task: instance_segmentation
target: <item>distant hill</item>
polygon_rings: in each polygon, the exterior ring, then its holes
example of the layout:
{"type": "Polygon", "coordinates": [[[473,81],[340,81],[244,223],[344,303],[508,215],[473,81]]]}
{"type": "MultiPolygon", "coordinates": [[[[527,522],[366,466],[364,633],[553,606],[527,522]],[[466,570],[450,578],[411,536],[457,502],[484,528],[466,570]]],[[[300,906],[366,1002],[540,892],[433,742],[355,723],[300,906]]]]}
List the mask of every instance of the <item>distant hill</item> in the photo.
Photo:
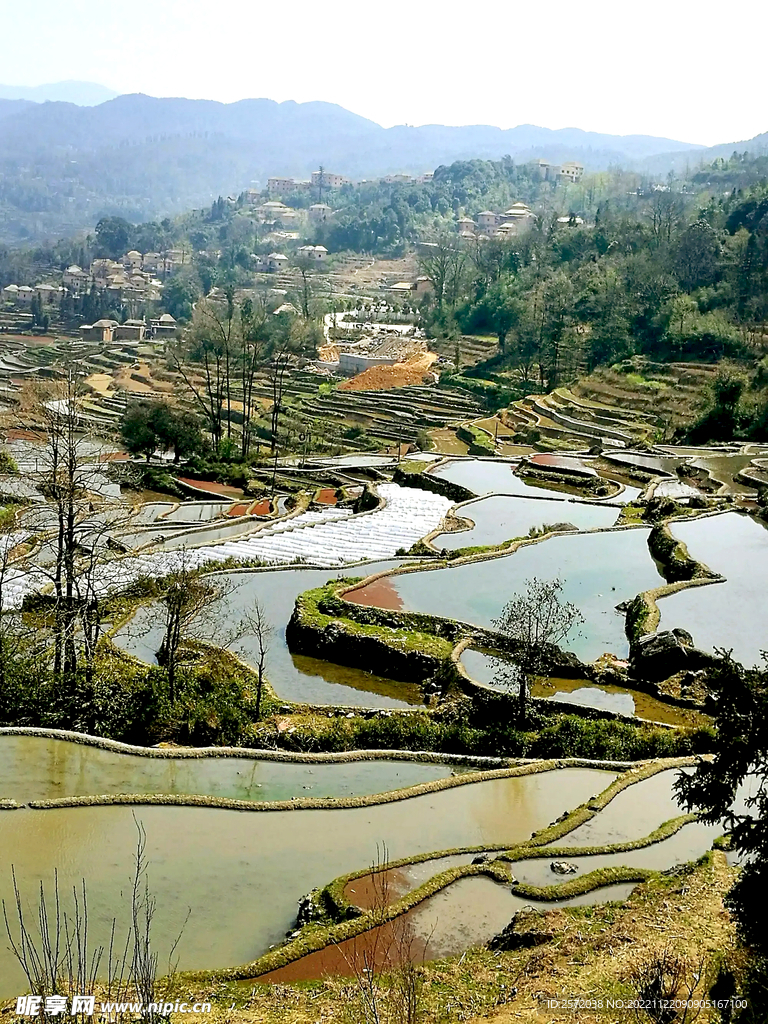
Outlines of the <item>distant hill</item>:
{"type": "Polygon", "coordinates": [[[105,213],[119,214],[133,221],[151,219],[207,204],[220,194],[235,194],[276,174],[305,177],[322,163],[327,169],[356,179],[398,172],[422,172],[459,159],[512,157],[520,162],[540,156],[555,162],[578,158],[591,171],[614,165],[645,167],[652,161],[662,163],[664,174],[675,159],[697,161],[709,151],[700,146],[652,136],[615,136],[568,128],[556,131],[525,124],[508,130],[482,125],[451,127],[437,125],[384,127],[332,103],[249,99],[226,105],[211,101],[153,97],[124,94],[92,107],[59,102],[31,103],[26,98],[0,99],[0,242],[13,244],[58,237],[92,226],[105,213]]]}
{"type": "Polygon", "coordinates": [[[69,80],[61,82],[31,87],[0,85],[0,99],[25,100],[40,103],[50,101],[71,103],[82,106],[90,106],[100,104],[115,98],[119,93],[102,85],[95,83],[69,80]]]}

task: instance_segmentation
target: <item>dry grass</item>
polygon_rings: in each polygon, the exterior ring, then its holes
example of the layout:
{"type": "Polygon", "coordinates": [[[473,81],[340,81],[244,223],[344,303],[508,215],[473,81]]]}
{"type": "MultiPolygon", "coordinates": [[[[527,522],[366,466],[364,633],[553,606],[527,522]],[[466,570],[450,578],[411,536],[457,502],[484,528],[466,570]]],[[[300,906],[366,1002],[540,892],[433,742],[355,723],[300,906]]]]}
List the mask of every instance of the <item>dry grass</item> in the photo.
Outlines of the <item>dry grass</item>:
{"type": "MultiPolygon", "coordinates": [[[[721,900],[735,877],[722,854],[714,853],[689,873],[657,877],[639,886],[625,904],[549,911],[549,922],[557,934],[554,940],[542,946],[510,952],[471,951],[463,956],[423,965],[424,1024],[453,1024],[459,1022],[510,1024],[598,1024],[639,1022],[632,1012],[557,1011],[544,1006],[541,999],[566,993],[574,995],[628,997],[630,990],[627,980],[639,960],[670,945],[678,954],[714,963],[734,945],[734,929],[721,900]]],[[[356,988],[353,979],[331,979],[294,985],[258,986],[251,982],[221,984],[206,988],[204,983],[188,996],[213,999],[213,1014],[183,1016],[185,1024],[341,1024],[363,1019],[358,1010],[356,988]]],[[[699,1016],[700,1024],[713,1024],[717,1017],[699,1016]]]]}

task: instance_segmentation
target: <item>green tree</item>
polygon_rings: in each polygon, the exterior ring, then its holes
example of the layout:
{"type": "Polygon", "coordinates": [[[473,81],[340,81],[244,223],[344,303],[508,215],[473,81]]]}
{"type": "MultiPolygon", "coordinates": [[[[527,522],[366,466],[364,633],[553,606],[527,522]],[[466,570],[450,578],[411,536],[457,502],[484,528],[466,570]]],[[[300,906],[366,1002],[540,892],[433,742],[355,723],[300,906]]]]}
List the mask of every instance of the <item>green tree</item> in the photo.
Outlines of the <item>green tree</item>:
{"type": "Polygon", "coordinates": [[[202,451],[204,445],[199,423],[196,417],[190,411],[177,409],[164,402],[135,402],[126,410],[121,427],[123,442],[131,454],[146,456],[147,462],[156,450],[173,450],[175,463],[202,451]]]}
{"type": "Polygon", "coordinates": [[[97,242],[97,251],[100,256],[117,259],[129,250],[133,229],[132,225],[122,217],[108,216],[100,219],[97,224],[95,230],[97,242]]]}
{"type": "Polygon", "coordinates": [[[725,902],[735,916],[741,936],[768,964],[768,931],[765,927],[765,894],[768,889],[768,673],[765,668],[746,670],[726,653],[716,670],[708,676],[708,685],[716,697],[716,746],[713,760],[700,762],[693,774],[680,776],[676,788],[685,805],[701,812],[704,821],[714,824],[723,823],[730,833],[732,846],[743,855],[740,873],[725,902]]]}
{"type": "Polygon", "coordinates": [[[127,408],[121,423],[121,435],[123,443],[131,454],[145,456],[148,463],[158,445],[158,437],[152,419],[152,403],[140,402],[135,402],[127,408]]]}
{"type": "Polygon", "coordinates": [[[180,273],[171,278],[165,285],[162,297],[163,307],[178,321],[188,321],[192,318],[193,310],[193,305],[199,296],[199,289],[191,277],[180,273]]]}

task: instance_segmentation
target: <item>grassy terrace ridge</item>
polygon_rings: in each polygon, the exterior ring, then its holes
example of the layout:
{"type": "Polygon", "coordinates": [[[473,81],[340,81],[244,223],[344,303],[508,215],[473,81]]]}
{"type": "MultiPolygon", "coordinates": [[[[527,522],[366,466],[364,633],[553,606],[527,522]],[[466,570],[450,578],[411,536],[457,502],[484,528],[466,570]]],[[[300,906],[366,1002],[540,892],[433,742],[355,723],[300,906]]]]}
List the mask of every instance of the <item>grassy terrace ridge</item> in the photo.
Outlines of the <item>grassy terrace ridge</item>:
{"type": "MultiPolygon", "coordinates": [[[[652,529],[649,535],[649,550],[659,565],[667,583],[640,593],[627,605],[626,618],[626,634],[631,643],[636,642],[645,636],[655,632],[661,619],[661,614],[657,600],[686,589],[721,582],[726,578],[712,570],[707,565],[692,558],[685,544],[674,537],[669,529],[671,520],[667,519],[652,529]]],[[[684,521],[724,514],[724,510],[700,511],[695,515],[675,516],[676,520],[684,521]]]]}
{"type": "Polygon", "coordinates": [[[457,437],[469,445],[468,453],[471,455],[495,455],[495,446],[494,439],[482,428],[471,422],[467,422],[459,425],[456,431],[457,437]]]}
{"type": "MultiPolygon", "coordinates": [[[[734,924],[722,908],[722,900],[737,874],[722,853],[711,853],[669,875],[656,874],[638,885],[625,901],[534,912],[534,921],[552,932],[552,940],[545,946],[525,947],[509,951],[475,947],[460,955],[418,965],[422,985],[422,1017],[443,1024],[459,1020],[505,1024],[521,1021],[574,1024],[574,1009],[547,1009],[541,1000],[566,992],[583,997],[632,999],[637,994],[627,982],[627,970],[637,960],[661,952],[669,934],[676,935],[676,948],[695,963],[704,956],[716,964],[731,957],[736,947],[734,924]]],[[[348,1024],[358,989],[354,979],[335,977],[293,985],[245,985],[200,973],[184,977],[197,997],[211,997],[213,1012],[192,1016],[188,1024],[314,1024],[321,1019],[331,1024],[348,1024]]],[[[578,1012],[579,1024],[605,1024],[606,1019],[624,1024],[637,1020],[631,1011],[606,1017],[604,1010],[578,1012]]],[[[705,1011],[698,1020],[711,1024],[720,1019],[718,1013],[705,1011]]]]}
{"type": "MultiPolygon", "coordinates": [[[[340,612],[346,617],[344,628],[355,634],[379,636],[383,627],[365,621],[365,612],[353,612],[347,608],[348,602],[342,602],[339,596],[339,590],[347,591],[365,582],[365,577],[341,577],[315,589],[303,592],[296,600],[304,620],[322,627],[337,620],[340,612]]],[[[451,644],[432,631],[418,630],[415,620],[412,627],[409,619],[409,628],[388,628],[387,642],[406,650],[424,651],[439,657],[449,656],[451,644]]],[[[427,619],[427,615],[417,617],[427,619]]]]}
{"type": "Polygon", "coordinates": [[[520,766],[483,770],[426,782],[396,790],[356,797],[294,798],[278,801],[254,801],[201,795],[179,794],[110,794],[47,799],[30,801],[28,806],[33,809],[42,810],[89,806],[134,805],[196,806],[245,811],[267,812],[288,810],[293,811],[319,809],[349,809],[391,803],[469,784],[528,775],[571,766],[554,759],[520,766]]]}
{"type": "MultiPolygon", "coordinates": [[[[316,895],[326,915],[321,922],[311,922],[303,927],[299,936],[250,963],[235,967],[205,972],[188,972],[182,976],[190,981],[213,980],[218,982],[253,979],[326,947],[361,934],[370,928],[399,916],[461,877],[483,874],[510,885],[512,878],[508,860],[466,865],[449,869],[433,877],[413,891],[374,914],[353,909],[342,893],[349,881],[369,873],[371,869],[354,872],[336,879],[316,895]]],[[[626,771],[599,794],[577,808],[564,814],[557,822],[533,834],[529,840],[514,847],[515,859],[521,859],[530,852],[536,857],[536,849],[568,834],[593,817],[623,790],[660,772],[697,763],[697,758],[660,759],[626,771]]],[[[589,888],[579,891],[590,891],[616,881],[638,881],[656,874],[643,869],[631,869],[632,877],[617,878],[602,871],[563,883],[563,899],[572,894],[568,889],[573,882],[589,878],[589,888]]],[[[394,867],[458,853],[510,850],[508,847],[486,845],[435,852],[428,856],[401,860],[380,867],[394,867]]],[[[668,837],[687,823],[682,817],[662,826],[640,843],[648,845],[668,837]]],[[[530,897],[554,900],[560,898],[557,885],[540,890],[545,896],[530,897]]],[[[575,857],[582,853],[575,847],[568,850],[568,856],[575,857]]],[[[612,852],[609,845],[604,849],[586,848],[596,852],[612,852]]],[[[551,851],[538,850],[540,856],[549,856],[551,851]]],[[[542,764],[537,771],[550,770],[542,764]]]]}

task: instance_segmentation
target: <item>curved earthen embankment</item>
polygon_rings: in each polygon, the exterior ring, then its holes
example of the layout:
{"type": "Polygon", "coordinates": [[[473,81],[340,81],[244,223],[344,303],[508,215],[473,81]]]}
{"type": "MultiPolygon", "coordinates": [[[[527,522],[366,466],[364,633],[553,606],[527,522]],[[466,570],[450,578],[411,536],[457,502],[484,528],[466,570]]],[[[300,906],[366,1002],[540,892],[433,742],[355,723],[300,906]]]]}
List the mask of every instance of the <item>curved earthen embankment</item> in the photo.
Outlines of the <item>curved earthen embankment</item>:
{"type": "MultiPolygon", "coordinates": [[[[226,981],[256,980],[307,955],[351,938],[398,917],[460,877],[484,874],[508,884],[512,882],[511,862],[531,856],[555,856],[564,852],[549,845],[546,851],[539,849],[563,837],[594,817],[627,787],[667,770],[696,765],[698,757],[653,760],[629,769],[599,794],[533,835],[527,842],[507,850],[511,856],[480,864],[474,864],[453,868],[434,877],[412,892],[373,913],[360,911],[349,903],[343,894],[348,882],[371,872],[369,868],[337,878],[317,894],[325,911],[336,923],[311,923],[303,928],[300,935],[249,964],[222,970],[185,974],[188,980],[226,981]]],[[[556,900],[620,881],[640,881],[655,873],[646,869],[627,867],[596,871],[558,886],[540,887],[533,896],[533,887],[520,887],[521,894],[534,898],[556,900]]],[[[666,823],[642,840],[602,847],[567,848],[567,856],[574,857],[586,853],[620,852],[614,846],[636,849],[667,838],[694,818],[685,816],[666,823]]],[[[505,850],[502,846],[487,845],[441,851],[393,862],[388,868],[455,854],[505,850]]]]}

